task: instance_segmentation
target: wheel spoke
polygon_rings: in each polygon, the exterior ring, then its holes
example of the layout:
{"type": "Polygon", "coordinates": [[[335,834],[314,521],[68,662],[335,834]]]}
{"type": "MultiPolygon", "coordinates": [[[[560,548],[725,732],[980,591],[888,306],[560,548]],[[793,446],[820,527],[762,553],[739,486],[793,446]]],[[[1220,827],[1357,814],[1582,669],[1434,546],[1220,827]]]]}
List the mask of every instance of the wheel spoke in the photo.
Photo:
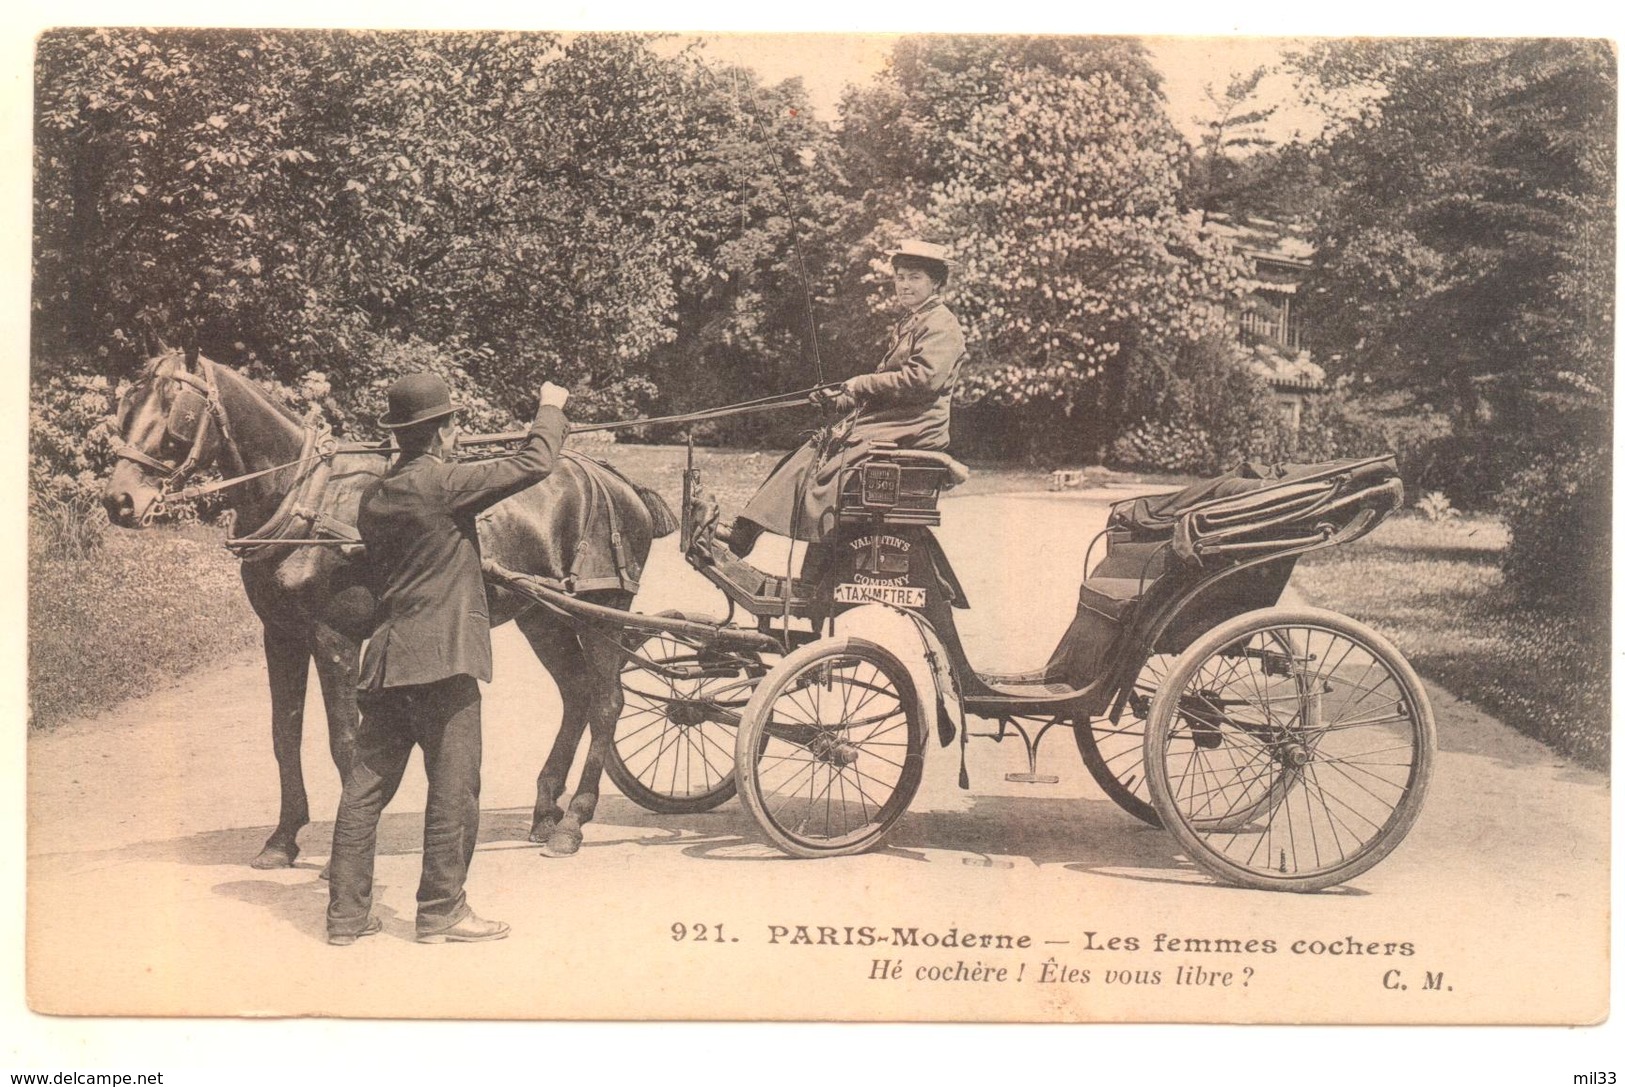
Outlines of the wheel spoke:
{"type": "Polygon", "coordinates": [[[746,805],[777,844],[800,855],[846,854],[870,847],[896,819],[919,784],[918,751],[923,747],[924,727],[901,701],[897,679],[870,650],[813,651],[816,645],[800,651],[805,661],[795,670],[765,680],[776,685],[763,713],[747,714],[735,742],[746,805]],[[885,750],[901,747],[907,753],[893,754],[885,750]]]}
{"type": "Polygon", "coordinates": [[[714,652],[661,632],[624,648],[630,655],[620,673],[624,700],[605,767],[616,784],[634,801],[656,812],[694,812],[710,810],[734,794],[733,753],[720,730],[732,727],[712,717],[724,710],[741,708],[740,693],[748,694],[756,682],[749,677],[753,659],[736,653],[714,652]]]}
{"type": "MultiPolygon", "coordinates": [[[[1291,613],[1289,623],[1271,622],[1271,611],[1239,616],[1197,640],[1181,657],[1168,680],[1180,692],[1163,691],[1147,730],[1158,756],[1146,766],[1148,789],[1193,862],[1217,876],[1249,886],[1315,890],[1362,873],[1394,847],[1415,820],[1431,759],[1433,727],[1423,692],[1402,659],[1379,638],[1351,621],[1322,612],[1291,613]]],[[[1134,769],[1122,750],[1112,750],[1100,758],[1107,767],[1134,769]]],[[[1110,736],[1104,726],[1093,734],[1100,741],[1110,736]]]]}

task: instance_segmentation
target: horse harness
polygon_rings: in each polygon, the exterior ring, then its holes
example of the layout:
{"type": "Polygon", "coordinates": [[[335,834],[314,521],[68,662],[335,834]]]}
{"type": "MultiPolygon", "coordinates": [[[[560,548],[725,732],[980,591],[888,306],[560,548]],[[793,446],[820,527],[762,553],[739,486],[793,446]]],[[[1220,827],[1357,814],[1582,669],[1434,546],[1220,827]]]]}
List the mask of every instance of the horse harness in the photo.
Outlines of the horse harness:
{"type": "MultiPolygon", "coordinates": [[[[199,358],[200,375],[179,369],[170,377],[180,384],[165,420],[165,435],[189,451],[180,462],[168,462],[125,442],[114,453],[155,473],[166,483],[159,499],[143,518],[149,521],[169,502],[187,501],[274,473],[296,468],[305,470],[265,522],[247,534],[227,538],[225,545],[241,562],[261,563],[296,546],[339,546],[349,554],[359,554],[364,547],[358,528],[321,508],[335,457],[341,454],[366,454],[387,458],[393,451],[377,444],[338,442],[325,423],[306,426],[300,456],[288,462],[249,473],[230,428],[210,361],[199,358]],[[190,487],[170,488],[194,470],[203,455],[209,421],[213,422],[239,474],[190,487]]],[[[602,478],[592,467],[619,475],[611,466],[570,449],[562,453],[581,473],[587,483],[570,570],[563,579],[542,579],[558,590],[572,594],[610,588],[636,593],[642,570],[626,550],[616,507],[602,478]],[[586,577],[583,570],[590,557],[590,526],[600,506],[607,516],[614,576],[586,577]]]]}
{"type": "Polygon", "coordinates": [[[581,472],[588,484],[578,526],[577,540],[569,571],[559,586],[562,591],[572,594],[603,589],[617,589],[636,594],[642,570],[626,551],[616,506],[600,473],[606,472],[623,479],[615,469],[606,463],[573,450],[563,450],[563,456],[581,472]],[[615,576],[584,577],[584,567],[591,555],[589,544],[591,540],[590,529],[594,513],[601,505],[608,520],[608,536],[615,576]],[[595,465],[600,471],[592,471],[595,465]]]}
{"type": "MultiPolygon", "coordinates": [[[[338,444],[324,427],[307,429],[305,448],[301,458],[282,468],[313,462],[317,467],[303,475],[265,524],[251,533],[227,539],[226,546],[243,562],[261,562],[292,546],[339,546],[350,554],[361,554],[365,546],[357,527],[322,508],[327,484],[332,476],[332,461],[338,454],[364,454],[382,458],[392,456],[392,450],[369,444],[338,444]]],[[[576,463],[586,482],[587,501],[582,504],[576,545],[568,574],[554,585],[562,591],[573,593],[616,587],[635,593],[641,570],[626,553],[616,508],[601,477],[589,465],[607,466],[568,449],[563,456],[576,463]],[[609,538],[616,576],[585,578],[582,571],[591,555],[589,529],[599,507],[609,519],[609,538]]]]}
{"type": "MultiPolygon", "coordinates": [[[[322,505],[336,454],[366,454],[387,458],[393,451],[372,444],[337,444],[325,428],[307,428],[306,445],[301,459],[283,467],[318,461],[319,467],[303,475],[267,522],[252,533],[228,539],[225,544],[243,562],[260,562],[293,546],[340,546],[348,555],[362,554],[365,546],[357,527],[327,512],[322,505]]],[[[627,552],[616,506],[598,469],[619,475],[611,466],[572,450],[564,450],[562,455],[578,469],[586,481],[575,546],[569,570],[563,579],[536,578],[569,595],[611,588],[636,593],[642,569],[627,552]],[[590,528],[600,508],[606,517],[614,575],[586,576],[584,568],[592,556],[590,528]]],[[[488,511],[479,518],[487,522],[491,515],[488,511]]]]}

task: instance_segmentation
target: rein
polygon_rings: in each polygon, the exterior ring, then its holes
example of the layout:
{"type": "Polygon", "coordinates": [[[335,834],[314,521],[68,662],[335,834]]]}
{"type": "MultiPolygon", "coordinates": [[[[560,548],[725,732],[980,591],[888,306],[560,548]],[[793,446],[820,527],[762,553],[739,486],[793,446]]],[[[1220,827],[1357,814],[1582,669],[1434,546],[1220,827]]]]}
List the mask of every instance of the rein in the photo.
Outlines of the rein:
{"type": "Polygon", "coordinates": [[[314,428],[306,427],[305,448],[299,458],[282,464],[228,478],[195,485],[172,492],[166,497],[171,501],[188,501],[235,486],[253,479],[326,460],[341,450],[338,443],[324,427],[314,428]]]}
{"type": "MultiPolygon", "coordinates": [[[[623,430],[641,426],[690,423],[789,408],[812,402],[817,395],[831,393],[843,387],[839,383],[821,385],[789,393],[778,394],[722,407],[666,416],[578,425],[571,425],[569,433],[574,434],[623,430]]],[[[522,440],[529,435],[528,429],[484,435],[459,437],[459,446],[493,445],[522,440]]]]}
{"type": "MultiPolygon", "coordinates": [[[[149,524],[170,503],[189,501],[280,472],[301,468],[300,477],[264,524],[244,536],[228,538],[225,546],[245,562],[262,561],[280,548],[292,546],[355,546],[362,543],[355,529],[324,514],[311,502],[320,467],[341,453],[389,456],[394,448],[384,443],[340,443],[325,425],[306,426],[300,456],[286,463],[172,490],[169,486],[191,472],[201,459],[207,435],[207,423],[212,420],[238,469],[247,466],[230,428],[213,373],[213,364],[200,356],[201,378],[182,369],[170,377],[188,387],[207,413],[198,419],[178,395],[165,431],[184,441],[172,422],[178,414],[183,425],[195,422],[186,458],[177,463],[167,462],[124,442],[114,451],[117,457],[140,465],[164,479],[165,487],[142,519],[149,524]],[[308,520],[310,536],[291,535],[288,528],[297,519],[308,520]]],[[[841,388],[840,384],[828,384],[721,407],[665,416],[571,426],[570,433],[613,431],[657,424],[682,424],[789,408],[812,402],[841,388]]],[[[529,436],[529,429],[459,438],[459,445],[473,447],[498,445],[522,440],[529,436]]],[[[622,560],[616,548],[618,570],[622,560]]]]}

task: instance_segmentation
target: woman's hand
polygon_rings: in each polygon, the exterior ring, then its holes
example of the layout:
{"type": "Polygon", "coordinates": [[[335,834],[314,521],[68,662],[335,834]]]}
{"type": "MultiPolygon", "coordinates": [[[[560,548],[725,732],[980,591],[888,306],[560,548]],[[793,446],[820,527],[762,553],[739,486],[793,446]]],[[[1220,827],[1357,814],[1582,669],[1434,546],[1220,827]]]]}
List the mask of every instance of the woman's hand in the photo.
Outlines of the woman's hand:
{"type": "Polygon", "coordinates": [[[842,388],[836,395],[832,403],[833,409],[837,412],[843,414],[857,408],[857,398],[848,383],[844,383],[842,388]]]}
{"type": "Polygon", "coordinates": [[[822,410],[840,414],[848,413],[857,406],[858,398],[854,391],[854,379],[849,378],[838,386],[828,386],[817,390],[809,395],[810,402],[822,410]]]}

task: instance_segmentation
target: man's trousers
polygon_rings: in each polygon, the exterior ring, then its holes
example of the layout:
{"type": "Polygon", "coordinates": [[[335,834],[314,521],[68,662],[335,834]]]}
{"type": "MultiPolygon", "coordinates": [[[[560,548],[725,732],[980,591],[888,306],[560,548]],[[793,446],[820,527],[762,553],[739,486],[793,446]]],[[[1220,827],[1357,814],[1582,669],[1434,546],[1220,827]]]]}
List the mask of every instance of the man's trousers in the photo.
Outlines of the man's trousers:
{"type": "Polygon", "coordinates": [[[478,682],[471,676],[459,675],[428,684],[384,688],[360,693],[361,719],[350,780],[346,783],[335,823],[330,870],[329,934],[359,935],[370,917],[378,824],[383,810],[397,791],[414,744],[422,748],[428,788],[424,825],[422,873],[417,895],[417,931],[420,936],[451,928],[470,913],[463,888],[478,836],[481,751],[481,714],[478,682]]]}

